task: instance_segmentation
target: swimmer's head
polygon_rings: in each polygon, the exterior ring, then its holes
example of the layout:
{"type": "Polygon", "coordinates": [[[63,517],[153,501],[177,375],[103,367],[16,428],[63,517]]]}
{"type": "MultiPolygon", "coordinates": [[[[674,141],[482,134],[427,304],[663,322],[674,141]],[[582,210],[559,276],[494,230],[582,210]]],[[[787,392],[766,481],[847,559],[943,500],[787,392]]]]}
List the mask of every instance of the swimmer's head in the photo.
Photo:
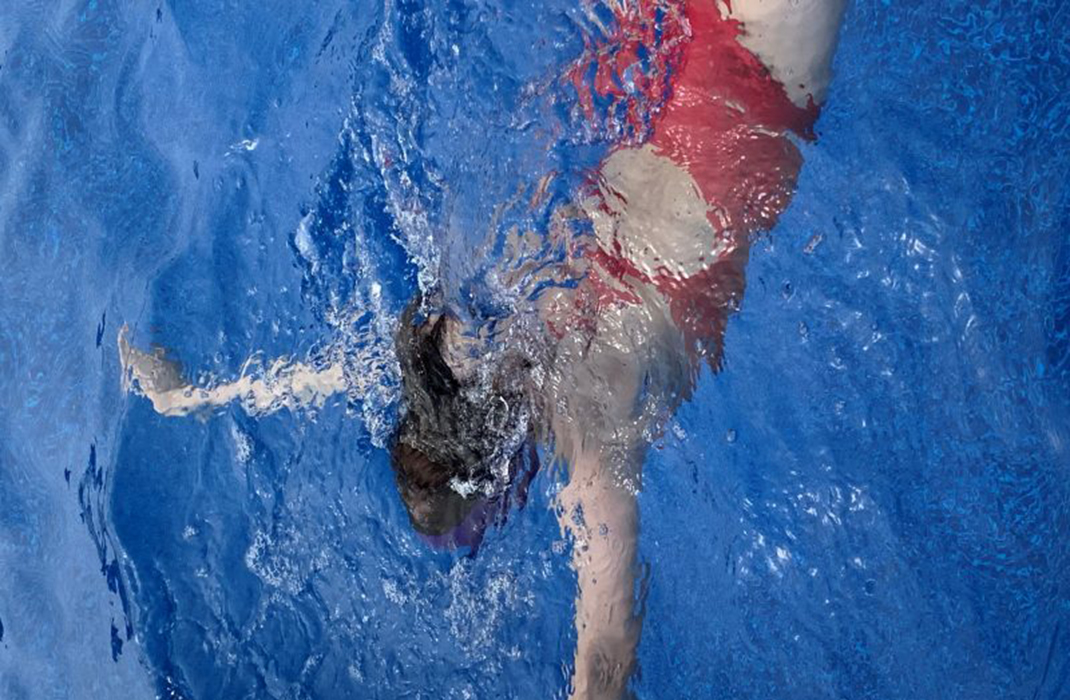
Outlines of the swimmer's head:
{"type": "Polygon", "coordinates": [[[527,439],[527,417],[522,372],[518,372],[516,363],[490,361],[492,366],[478,367],[483,361],[464,356],[460,320],[448,313],[423,315],[419,298],[406,308],[396,338],[396,350],[401,370],[404,413],[391,444],[391,459],[400,493],[414,528],[425,535],[444,535],[460,524],[488,490],[493,493],[513,460],[527,439]]]}
{"type": "Polygon", "coordinates": [[[407,509],[413,528],[422,534],[435,536],[446,534],[462,522],[475,505],[476,499],[472,497],[465,497],[451,486],[451,481],[457,470],[449,465],[438,462],[399,439],[395,441],[391,451],[391,457],[401,498],[407,509]]]}

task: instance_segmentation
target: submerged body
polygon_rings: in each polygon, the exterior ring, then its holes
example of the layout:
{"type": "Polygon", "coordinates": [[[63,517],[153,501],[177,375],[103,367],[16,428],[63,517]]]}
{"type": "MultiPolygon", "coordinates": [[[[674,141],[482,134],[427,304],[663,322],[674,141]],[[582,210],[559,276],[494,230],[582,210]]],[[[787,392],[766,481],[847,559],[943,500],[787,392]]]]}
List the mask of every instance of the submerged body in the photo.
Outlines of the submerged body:
{"type": "MultiPolygon", "coordinates": [[[[845,0],[693,0],[687,4],[640,1],[616,6],[618,32],[583,56],[572,75],[583,106],[594,96],[630,99],[619,87],[650,42],[660,45],[649,62],[662,80],[639,81],[658,105],[639,140],[611,151],[572,212],[590,222],[594,236],[582,254],[568,262],[582,281],[572,288],[551,287],[537,299],[532,322],[514,324],[525,338],[539,335],[539,356],[503,354],[481,372],[473,363],[455,323],[432,310],[421,322],[407,313],[397,340],[407,411],[391,448],[399,489],[415,528],[433,544],[476,546],[481,528],[508,508],[508,495],[495,484],[529,479],[531,468],[515,461],[536,439],[551,438],[556,455],[569,465],[569,483],[559,496],[560,522],[574,538],[573,559],[579,582],[576,609],[577,643],[572,698],[615,700],[623,695],[634,666],[641,621],[635,612],[636,545],[641,467],[649,440],[688,394],[701,363],[720,367],[725,324],[742,297],[751,237],[772,227],[790,201],[802,160],[796,140],[812,139],[845,0]]],[[[200,389],[191,387],[161,352],[146,353],[130,346],[124,332],[118,341],[125,373],[164,415],[184,415],[238,401],[257,411],[323,401],[329,394],[354,390],[338,362],[276,363],[265,377],[200,389]]]]}
{"type": "Polygon", "coordinates": [[[666,102],[651,119],[649,136],[642,144],[617,149],[603,162],[592,190],[582,205],[596,233],[586,283],[577,295],[562,293],[544,303],[544,314],[561,333],[556,360],[556,404],[564,408],[554,416],[553,434],[570,470],[570,482],[561,495],[562,525],[575,534],[574,561],[580,582],[576,605],[577,646],[572,698],[615,700],[623,695],[634,666],[641,621],[634,612],[640,471],[650,436],[689,393],[696,368],[704,360],[719,368],[727,316],[740,304],[752,236],[771,229],[791,200],[802,159],[795,140],[812,138],[819,102],[823,99],[844,4],[841,0],[735,0],[731,3],[699,0],[677,8],[646,2],[621,6],[615,48],[599,47],[577,75],[588,75],[589,62],[596,62],[593,85],[580,82],[577,89],[612,98],[629,63],[632,40],[656,27],[668,45],[676,33],[689,34],[680,49],[670,48],[664,63],[672,77],[666,102]]]}

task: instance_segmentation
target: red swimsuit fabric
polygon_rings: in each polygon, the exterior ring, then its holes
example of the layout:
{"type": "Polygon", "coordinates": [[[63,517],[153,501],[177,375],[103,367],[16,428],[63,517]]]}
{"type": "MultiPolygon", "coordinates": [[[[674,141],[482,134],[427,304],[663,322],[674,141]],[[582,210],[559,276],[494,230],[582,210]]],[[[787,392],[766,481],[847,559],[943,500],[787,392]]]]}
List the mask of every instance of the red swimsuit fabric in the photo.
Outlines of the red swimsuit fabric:
{"type": "MultiPolygon", "coordinates": [[[[638,302],[619,287],[637,283],[654,284],[668,299],[673,318],[691,348],[717,363],[726,317],[742,295],[744,269],[751,234],[771,229],[791,200],[802,158],[789,134],[811,141],[818,110],[812,99],[804,109],[796,105],[761,61],[738,41],[744,29],[738,21],[724,17],[714,0],[693,0],[686,3],[637,0],[617,15],[617,29],[605,43],[590,47],[567,76],[578,90],[581,107],[589,118],[594,118],[593,95],[623,104],[631,142],[617,147],[633,147],[645,143],[689,173],[710,208],[709,221],[729,250],[699,273],[683,278],[662,269],[650,277],[616,251],[597,248],[587,253],[604,275],[618,281],[616,286],[594,278],[589,293],[597,297],[597,304],[638,302]]],[[[710,241],[711,252],[718,241],[710,241]]]]}

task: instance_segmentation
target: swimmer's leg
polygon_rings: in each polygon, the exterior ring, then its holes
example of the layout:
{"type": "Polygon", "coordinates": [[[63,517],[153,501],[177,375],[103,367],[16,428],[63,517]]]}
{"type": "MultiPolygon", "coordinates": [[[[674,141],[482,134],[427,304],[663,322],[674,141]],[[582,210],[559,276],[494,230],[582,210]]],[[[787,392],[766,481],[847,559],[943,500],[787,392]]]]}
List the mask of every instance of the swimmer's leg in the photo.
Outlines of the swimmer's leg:
{"type": "Polygon", "coordinates": [[[118,346],[123,372],[124,389],[136,391],[149,399],[157,412],[166,416],[182,416],[222,407],[238,400],[249,412],[268,413],[279,409],[322,405],[329,396],[346,391],[348,387],[341,362],[332,362],[321,368],[285,360],[277,360],[259,377],[241,376],[237,380],[208,388],[195,387],[183,377],[179,363],[169,357],[161,347],[146,352],[129,344],[127,327],[123,326],[118,337],[118,346]]]}

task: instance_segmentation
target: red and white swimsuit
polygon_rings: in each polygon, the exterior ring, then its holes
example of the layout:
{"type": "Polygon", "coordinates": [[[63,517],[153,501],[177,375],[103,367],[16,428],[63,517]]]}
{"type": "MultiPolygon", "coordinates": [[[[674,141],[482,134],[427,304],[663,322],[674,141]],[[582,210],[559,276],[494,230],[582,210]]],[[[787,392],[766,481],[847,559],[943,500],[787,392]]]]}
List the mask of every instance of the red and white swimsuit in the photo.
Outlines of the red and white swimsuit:
{"type": "Polygon", "coordinates": [[[594,119],[594,96],[622,106],[634,143],[618,146],[603,162],[583,206],[594,225],[597,243],[586,253],[593,263],[586,295],[597,306],[640,303],[639,286],[654,287],[662,295],[689,348],[716,362],[728,312],[742,294],[749,239],[754,233],[771,229],[791,200],[802,159],[790,135],[811,140],[818,109],[811,99],[807,108],[798,107],[758,57],[740,43],[742,24],[723,15],[715,0],[692,0],[684,4],[638,0],[619,13],[615,35],[588,50],[567,76],[579,91],[581,108],[594,119]],[[644,120],[643,109],[655,108],[644,120]]]}

